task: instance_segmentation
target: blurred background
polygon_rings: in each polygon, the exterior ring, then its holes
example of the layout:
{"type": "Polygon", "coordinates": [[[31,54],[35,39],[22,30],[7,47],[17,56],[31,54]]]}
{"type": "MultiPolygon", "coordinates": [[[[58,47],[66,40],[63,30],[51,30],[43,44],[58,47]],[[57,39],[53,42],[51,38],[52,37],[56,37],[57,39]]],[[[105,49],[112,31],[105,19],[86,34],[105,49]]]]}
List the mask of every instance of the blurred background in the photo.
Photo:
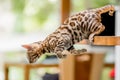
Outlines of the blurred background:
{"type": "MultiPolygon", "coordinates": [[[[31,43],[37,41],[41,40],[40,41],[44,40],[46,36],[54,31],[61,23],[61,17],[62,19],[61,12],[62,2],[60,2],[64,0],[0,0],[0,80],[4,80],[5,79],[4,70],[4,65],[6,62],[9,63],[27,63],[26,54],[26,50],[20,46],[23,44],[31,43]]],[[[71,0],[70,15],[85,9],[100,7],[105,5],[110,4],[118,5],[120,1],[116,0],[71,0]]],[[[110,47],[111,51],[108,52],[110,53],[105,54],[104,62],[105,64],[109,64],[109,66],[104,66],[102,70],[102,74],[100,80],[111,80],[110,76],[109,75],[110,71],[113,69],[114,63],[114,47],[110,47]]],[[[31,70],[30,76],[30,80],[34,80],[34,79],[38,80],[42,80],[41,76],[43,76],[46,72],[51,73],[55,73],[59,72],[59,69],[54,68],[48,69],[50,68],[39,68],[41,69],[37,69],[31,70]]],[[[24,70],[18,67],[11,67],[10,69],[9,76],[9,80],[24,80],[24,74],[23,76],[24,70]]],[[[44,61],[46,57],[44,54],[38,62],[39,63],[44,61]]],[[[68,3],[66,2],[65,4],[67,5],[68,3]]],[[[54,59],[53,63],[55,61],[54,59]]],[[[56,63],[59,64],[59,62],[56,63]]]]}

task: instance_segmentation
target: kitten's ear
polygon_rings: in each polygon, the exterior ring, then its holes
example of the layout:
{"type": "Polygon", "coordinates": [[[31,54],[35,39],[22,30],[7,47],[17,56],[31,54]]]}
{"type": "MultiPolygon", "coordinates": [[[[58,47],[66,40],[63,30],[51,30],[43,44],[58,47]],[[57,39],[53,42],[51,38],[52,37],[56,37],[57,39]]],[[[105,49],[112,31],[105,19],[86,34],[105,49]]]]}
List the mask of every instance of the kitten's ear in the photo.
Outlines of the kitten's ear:
{"type": "Polygon", "coordinates": [[[28,44],[23,45],[21,46],[29,50],[33,48],[28,44]]]}

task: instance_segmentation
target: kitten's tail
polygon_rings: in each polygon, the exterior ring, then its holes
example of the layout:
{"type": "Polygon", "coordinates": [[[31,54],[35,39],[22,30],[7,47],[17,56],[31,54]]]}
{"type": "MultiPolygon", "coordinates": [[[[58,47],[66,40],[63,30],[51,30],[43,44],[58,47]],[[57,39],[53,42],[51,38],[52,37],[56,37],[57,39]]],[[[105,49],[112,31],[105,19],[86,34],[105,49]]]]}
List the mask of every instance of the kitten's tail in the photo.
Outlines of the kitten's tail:
{"type": "Polygon", "coordinates": [[[113,16],[113,14],[115,10],[114,6],[112,5],[107,5],[100,8],[94,9],[91,10],[94,11],[100,15],[104,13],[109,12],[109,15],[112,16],[113,16]]]}

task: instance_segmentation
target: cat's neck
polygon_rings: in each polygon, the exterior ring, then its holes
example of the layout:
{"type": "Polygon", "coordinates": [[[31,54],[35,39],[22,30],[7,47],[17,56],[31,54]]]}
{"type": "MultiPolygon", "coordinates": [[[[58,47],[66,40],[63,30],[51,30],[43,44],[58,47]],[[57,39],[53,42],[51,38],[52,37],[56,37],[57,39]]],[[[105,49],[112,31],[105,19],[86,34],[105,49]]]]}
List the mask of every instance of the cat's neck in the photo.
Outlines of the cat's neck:
{"type": "Polygon", "coordinates": [[[46,40],[44,40],[41,44],[42,47],[41,47],[43,54],[46,53],[50,53],[50,49],[49,46],[50,48],[48,41],[46,40]]]}

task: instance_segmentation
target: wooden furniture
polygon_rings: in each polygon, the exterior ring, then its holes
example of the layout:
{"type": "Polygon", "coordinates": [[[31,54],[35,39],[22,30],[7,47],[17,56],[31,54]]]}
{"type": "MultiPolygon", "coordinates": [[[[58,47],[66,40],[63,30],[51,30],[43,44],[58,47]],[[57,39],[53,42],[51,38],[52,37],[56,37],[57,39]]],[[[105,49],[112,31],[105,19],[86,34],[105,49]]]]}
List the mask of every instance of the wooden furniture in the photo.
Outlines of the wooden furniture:
{"type": "Polygon", "coordinates": [[[5,63],[4,68],[5,76],[5,80],[9,80],[9,68],[12,67],[20,67],[24,69],[24,75],[23,73],[24,77],[24,80],[31,80],[29,79],[30,77],[29,76],[31,68],[32,69],[38,68],[49,67],[58,67],[58,64],[49,64],[51,65],[45,64],[30,64],[16,63],[5,63]]]}
{"type": "Polygon", "coordinates": [[[95,36],[94,39],[94,45],[97,45],[102,46],[100,45],[105,46],[113,46],[120,45],[120,36],[95,36]]]}
{"type": "Polygon", "coordinates": [[[68,19],[71,9],[70,11],[71,7],[71,1],[69,0],[61,0],[61,22],[62,24],[67,17],[68,19]]]}
{"type": "Polygon", "coordinates": [[[73,55],[68,55],[66,59],[61,61],[60,66],[59,64],[60,68],[60,72],[61,70],[60,76],[60,80],[100,80],[101,74],[104,64],[104,54],[102,53],[98,54],[100,53],[96,54],[92,54],[80,55],[81,56],[75,55],[77,56],[73,55]],[[85,60],[82,60],[82,57],[86,57],[90,59],[86,60],[88,59],[85,60]],[[81,60],[77,60],[80,56],[81,58],[81,60]]]}
{"type": "Polygon", "coordinates": [[[89,77],[89,79],[87,80],[100,80],[101,78],[101,76],[104,64],[104,54],[103,53],[99,53],[97,54],[93,54],[91,66],[89,77]]]}

